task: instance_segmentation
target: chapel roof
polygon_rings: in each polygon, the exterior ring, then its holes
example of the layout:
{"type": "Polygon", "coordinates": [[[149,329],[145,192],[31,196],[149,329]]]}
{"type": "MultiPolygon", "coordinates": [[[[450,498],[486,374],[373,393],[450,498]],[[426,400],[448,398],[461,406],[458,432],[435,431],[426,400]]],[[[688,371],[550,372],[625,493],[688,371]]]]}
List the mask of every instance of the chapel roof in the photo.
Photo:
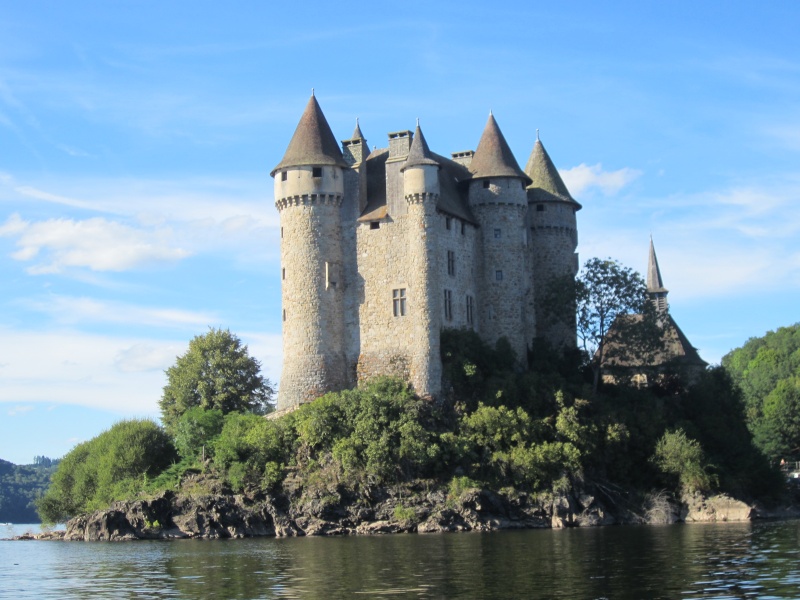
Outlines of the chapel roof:
{"type": "Polygon", "coordinates": [[[473,178],[508,177],[515,177],[523,179],[527,184],[531,179],[521,170],[492,113],[490,113],[487,123],[469,167],[473,178]]]}
{"type": "Polygon", "coordinates": [[[305,166],[325,166],[329,165],[347,167],[339,146],[315,97],[312,93],[282,160],[271,172],[273,178],[277,171],[290,167],[305,166]]]}

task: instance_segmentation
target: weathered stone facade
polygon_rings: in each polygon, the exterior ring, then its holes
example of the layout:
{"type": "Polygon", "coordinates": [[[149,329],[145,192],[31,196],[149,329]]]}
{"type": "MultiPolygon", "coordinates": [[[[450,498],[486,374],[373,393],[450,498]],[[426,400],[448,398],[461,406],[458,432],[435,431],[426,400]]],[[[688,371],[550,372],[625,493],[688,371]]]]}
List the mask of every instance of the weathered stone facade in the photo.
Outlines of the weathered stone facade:
{"type": "Polygon", "coordinates": [[[420,129],[389,133],[388,147],[370,152],[359,126],[340,149],[313,95],[281,163],[274,169],[276,206],[280,212],[284,364],[277,407],[282,410],[312,399],[321,393],[354,385],[358,380],[381,374],[394,374],[409,380],[421,396],[436,396],[441,390],[440,332],[444,328],[471,328],[492,344],[504,336],[510,343],[521,366],[527,363],[527,350],[535,337],[543,337],[555,347],[575,346],[575,330],[550,326],[547,314],[539,308],[542,292],[553,277],[577,272],[577,234],[575,214],[581,206],[572,199],[538,139],[525,172],[520,169],[491,114],[476,151],[454,153],[452,160],[431,152],[420,129]]]}

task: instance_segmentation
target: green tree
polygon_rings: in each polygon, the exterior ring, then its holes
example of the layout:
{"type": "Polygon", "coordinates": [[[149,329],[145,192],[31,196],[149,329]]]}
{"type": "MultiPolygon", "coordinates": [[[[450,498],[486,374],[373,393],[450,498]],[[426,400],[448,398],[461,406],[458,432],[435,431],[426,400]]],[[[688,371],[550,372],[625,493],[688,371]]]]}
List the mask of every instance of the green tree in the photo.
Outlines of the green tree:
{"type": "Polygon", "coordinates": [[[201,457],[203,453],[210,450],[212,441],[223,430],[224,416],[221,410],[216,409],[208,410],[196,406],[188,409],[180,417],[177,422],[174,442],[179,455],[184,459],[196,459],[201,457]]]}
{"type": "Polygon", "coordinates": [[[660,345],[661,331],[654,310],[648,301],[646,284],[639,274],[615,260],[592,258],[586,262],[577,278],[567,277],[555,281],[548,292],[546,300],[549,310],[554,317],[563,321],[575,323],[578,337],[593,373],[593,392],[597,394],[603,366],[607,359],[609,332],[613,330],[613,336],[618,343],[613,344],[613,351],[619,359],[635,357],[646,363],[648,355],[653,355],[660,345]],[[572,315],[573,308],[575,312],[574,321],[572,315]]]}
{"type": "Polygon", "coordinates": [[[722,358],[722,365],[742,391],[748,426],[753,434],[756,445],[775,463],[783,458],[800,459],[800,323],[789,327],[783,327],[757,338],[751,338],[743,346],[732,351],[722,358]]]}
{"type": "Polygon", "coordinates": [[[663,473],[677,477],[682,488],[688,492],[699,491],[708,491],[715,485],[716,479],[710,472],[710,467],[707,463],[704,452],[699,442],[688,437],[682,429],[666,432],[657,443],[654,456],[652,460],[663,473]]]}
{"type": "Polygon", "coordinates": [[[43,522],[50,523],[63,521],[80,513],[106,507],[110,502],[130,496],[142,487],[146,479],[157,475],[171,464],[176,455],[170,439],[166,432],[154,422],[149,420],[128,420],[120,422],[91,440],[78,445],[61,460],[53,477],[50,488],[36,505],[43,522]]]}
{"type": "Polygon", "coordinates": [[[162,422],[171,435],[176,435],[179,419],[189,408],[198,407],[207,410],[220,410],[224,415],[233,412],[248,412],[262,415],[270,410],[273,393],[272,383],[260,374],[261,365],[257,360],[249,356],[247,346],[242,344],[239,338],[227,330],[211,328],[209,332],[192,339],[185,354],[177,358],[176,364],[166,371],[168,381],[159,404],[162,412],[162,422]]]}

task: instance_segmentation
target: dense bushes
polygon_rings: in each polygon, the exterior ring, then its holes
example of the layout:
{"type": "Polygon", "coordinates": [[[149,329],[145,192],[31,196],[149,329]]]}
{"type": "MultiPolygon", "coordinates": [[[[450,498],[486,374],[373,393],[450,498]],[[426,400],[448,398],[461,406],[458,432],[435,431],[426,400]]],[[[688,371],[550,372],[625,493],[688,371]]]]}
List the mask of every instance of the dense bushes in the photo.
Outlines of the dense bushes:
{"type": "Polygon", "coordinates": [[[281,492],[324,503],[335,502],[345,496],[370,498],[373,488],[418,479],[451,486],[451,497],[469,487],[512,488],[535,493],[567,488],[578,482],[593,482],[607,489],[726,491],[754,496],[779,489],[780,481],[754,446],[745,422],[743,403],[735,385],[722,369],[713,369],[701,375],[692,387],[669,392],[610,385],[593,397],[590,379],[542,347],[536,347],[528,372],[516,372],[513,354],[503,340],[494,348],[487,347],[472,331],[445,331],[442,336],[443,364],[449,390],[436,402],[419,399],[403,381],[381,377],[352,390],[330,393],[273,421],[252,413],[194,406],[174,415],[172,439],[152,422],[123,422],[91,441],[77,446],[64,460],[39,508],[43,517],[52,522],[97,507],[140,490],[176,486],[185,472],[207,471],[225,480],[233,490],[281,492]],[[176,455],[172,443],[183,460],[170,466],[176,455]]]}
{"type": "Polygon", "coordinates": [[[76,514],[106,507],[111,501],[131,495],[145,486],[147,479],[156,475],[169,466],[177,456],[170,439],[161,427],[149,420],[128,420],[119,422],[110,429],[89,441],[79,444],[62,459],[54,476],[50,487],[38,504],[39,514],[43,521],[52,523],[62,521],[76,514]]]}

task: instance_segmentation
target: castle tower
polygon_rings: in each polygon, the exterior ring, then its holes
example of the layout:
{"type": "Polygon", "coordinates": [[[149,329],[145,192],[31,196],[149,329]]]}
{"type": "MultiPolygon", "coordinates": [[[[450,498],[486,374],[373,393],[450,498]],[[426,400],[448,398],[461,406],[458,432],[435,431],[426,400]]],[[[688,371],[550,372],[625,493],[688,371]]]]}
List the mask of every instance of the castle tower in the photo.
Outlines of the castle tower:
{"type": "Polygon", "coordinates": [[[530,304],[531,287],[527,256],[525,223],[528,204],[525,188],[531,180],[519,167],[491,112],[469,169],[473,176],[468,185],[468,203],[479,225],[483,251],[480,311],[481,334],[490,344],[502,337],[507,338],[521,365],[527,366],[528,335],[524,308],[530,304]]]}
{"type": "Polygon", "coordinates": [[[274,182],[276,206],[280,214],[283,324],[283,364],[277,408],[281,410],[294,407],[323,393],[344,388],[347,384],[344,354],[343,281],[343,257],[341,237],[341,209],[344,192],[344,171],[348,166],[313,93],[282,160],[271,172],[274,182]]]}
{"type": "Polygon", "coordinates": [[[571,196],[537,134],[537,138],[525,170],[531,181],[527,189],[528,213],[528,224],[530,235],[530,250],[532,263],[536,332],[537,337],[544,339],[554,348],[575,347],[576,343],[575,327],[553,318],[552,307],[547,307],[547,296],[553,281],[564,276],[575,277],[578,269],[576,212],[582,208],[571,196]]]}
{"type": "Polygon", "coordinates": [[[442,367],[440,355],[441,303],[440,295],[442,291],[438,278],[438,269],[436,247],[436,208],[440,191],[438,162],[434,159],[418,123],[402,170],[404,198],[407,204],[407,233],[410,261],[410,306],[409,317],[416,342],[409,350],[411,383],[420,396],[436,396],[441,390],[442,367]]]}
{"type": "Polygon", "coordinates": [[[668,311],[668,304],[667,300],[668,290],[664,287],[654,247],[653,241],[651,235],[648,261],[647,278],[647,292],[659,315],[662,315],[668,311]]]}

